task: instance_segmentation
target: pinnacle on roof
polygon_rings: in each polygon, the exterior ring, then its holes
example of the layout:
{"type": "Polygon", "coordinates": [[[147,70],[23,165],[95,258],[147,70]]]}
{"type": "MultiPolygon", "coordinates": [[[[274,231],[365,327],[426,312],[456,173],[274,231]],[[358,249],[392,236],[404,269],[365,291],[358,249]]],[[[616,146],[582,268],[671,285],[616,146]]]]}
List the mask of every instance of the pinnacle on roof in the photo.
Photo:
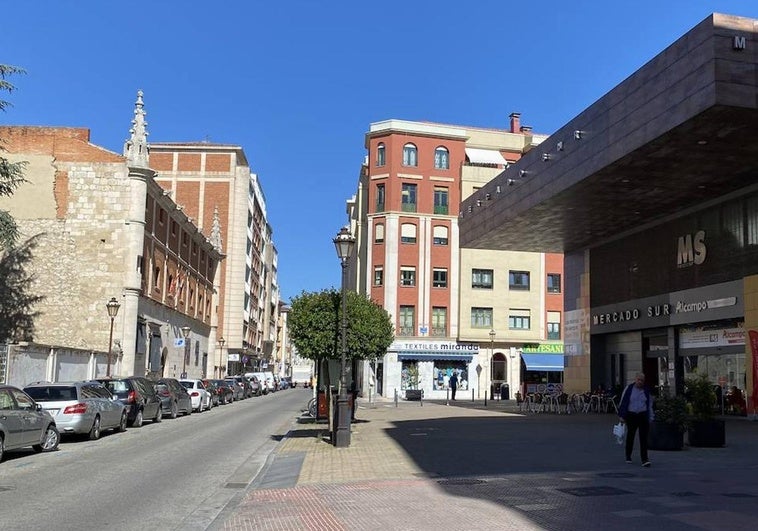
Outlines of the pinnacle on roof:
{"type": "Polygon", "coordinates": [[[147,121],[145,120],[146,112],[144,111],[143,94],[143,90],[138,90],[135,104],[134,117],[130,131],[130,138],[125,142],[124,149],[124,155],[127,159],[128,166],[149,168],[149,146],[147,142],[147,121]]]}

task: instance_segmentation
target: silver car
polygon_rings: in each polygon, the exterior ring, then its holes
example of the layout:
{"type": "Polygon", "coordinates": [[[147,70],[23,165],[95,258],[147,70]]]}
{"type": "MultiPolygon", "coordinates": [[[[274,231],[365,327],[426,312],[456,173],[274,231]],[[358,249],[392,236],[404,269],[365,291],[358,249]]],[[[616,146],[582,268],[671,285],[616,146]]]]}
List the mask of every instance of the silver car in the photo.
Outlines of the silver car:
{"type": "Polygon", "coordinates": [[[7,385],[0,385],[0,461],[2,461],[5,450],[13,450],[31,446],[37,452],[48,452],[57,449],[60,437],[54,421],[48,412],[44,411],[40,405],[20,389],[7,385]]]}
{"type": "Polygon", "coordinates": [[[30,385],[23,389],[27,393],[47,411],[51,414],[60,432],[64,434],[85,434],[92,440],[99,439],[102,431],[111,429],[125,432],[127,424],[127,414],[124,404],[117,400],[104,385],[98,382],[62,382],[54,383],[44,382],[30,385]]]}

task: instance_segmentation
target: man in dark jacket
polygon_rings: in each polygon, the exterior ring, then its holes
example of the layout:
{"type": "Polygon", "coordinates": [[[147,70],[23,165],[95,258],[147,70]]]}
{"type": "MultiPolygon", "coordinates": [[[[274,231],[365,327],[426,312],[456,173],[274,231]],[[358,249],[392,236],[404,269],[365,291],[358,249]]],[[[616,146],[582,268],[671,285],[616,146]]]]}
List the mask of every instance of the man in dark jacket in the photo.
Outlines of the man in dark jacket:
{"type": "Polygon", "coordinates": [[[639,429],[640,455],[643,467],[651,467],[648,457],[647,443],[649,428],[649,424],[653,419],[652,399],[649,390],[645,385],[645,375],[637,372],[634,383],[628,385],[623,392],[619,408],[619,419],[626,424],[627,428],[625,447],[626,462],[631,464],[635,434],[639,429]]]}
{"type": "Polygon", "coordinates": [[[453,371],[453,372],[449,380],[449,386],[451,390],[451,398],[454,402],[456,396],[456,392],[458,387],[458,376],[456,371],[453,371]]]}

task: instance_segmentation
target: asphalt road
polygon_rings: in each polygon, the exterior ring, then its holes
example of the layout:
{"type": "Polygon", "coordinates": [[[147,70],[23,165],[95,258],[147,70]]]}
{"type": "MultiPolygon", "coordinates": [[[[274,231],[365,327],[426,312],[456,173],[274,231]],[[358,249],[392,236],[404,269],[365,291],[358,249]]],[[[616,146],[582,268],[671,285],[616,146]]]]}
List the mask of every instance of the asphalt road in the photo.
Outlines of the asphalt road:
{"type": "Polygon", "coordinates": [[[287,431],[310,397],[310,390],[290,389],[265,396],[249,399],[190,416],[129,429],[124,433],[107,433],[98,441],[64,438],[57,452],[37,455],[31,451],[8,452],[0,467],[0,528],[6,531],[39,529],[53,526],[59,529],[106,529],[123,530],[166,529],[206,529],[229,501],[239,494],[254,479],[278,441],[287,431]]]}

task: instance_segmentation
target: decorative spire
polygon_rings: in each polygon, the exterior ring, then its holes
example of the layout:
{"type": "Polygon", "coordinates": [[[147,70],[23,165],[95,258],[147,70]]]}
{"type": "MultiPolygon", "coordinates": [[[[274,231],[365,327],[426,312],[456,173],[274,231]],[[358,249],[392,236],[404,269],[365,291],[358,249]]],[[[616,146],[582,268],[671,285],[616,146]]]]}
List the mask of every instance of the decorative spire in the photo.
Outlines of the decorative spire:
{"type": "Polygon", "coordinates": [[[218,208],[217,205],[214,209],[213,220],[211,231],[210,240],[211,243],[216,249],[219,253],[222,253],[222,247],[221,228],[218,208]]]}
{"type": "Polygon", "coordinates": [[[132,121],[132,127],[129,131],[131,137],[125,142],[124,149],[124,155],[127,159],[127,165],[134,167],[138,167],[149,168],[149,146],[147,142],[148,133],[146,127],[148,122],[145,120],[146,112],[144,111],[143,96],[143,90],[137,91],[137,99],[135,104],[134,117],[132,121]]]}

